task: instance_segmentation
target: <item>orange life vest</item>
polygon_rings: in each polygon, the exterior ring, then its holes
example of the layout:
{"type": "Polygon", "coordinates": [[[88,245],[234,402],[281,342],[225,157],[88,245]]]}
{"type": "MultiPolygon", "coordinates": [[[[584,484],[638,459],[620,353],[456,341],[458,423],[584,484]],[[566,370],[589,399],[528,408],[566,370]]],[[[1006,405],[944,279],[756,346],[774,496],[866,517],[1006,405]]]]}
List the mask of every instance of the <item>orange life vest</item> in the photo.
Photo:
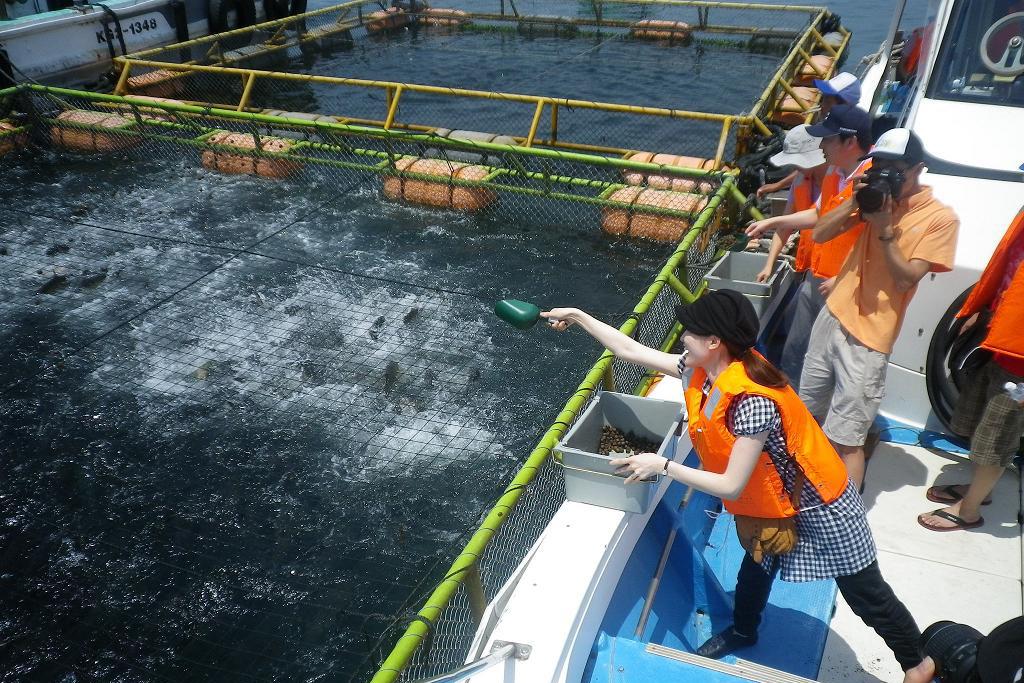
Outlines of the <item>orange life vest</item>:
{"type": "MultiPolygon", "coordinates": [[[[706,472],[725,473],[736,437],[727,429],[727,412],[734,397],[743,394],[761,395],[773,400],[779,408],[787,448],[826,504],[837,499],[846,488],[848,477],[844,464],[810,413],[790,386],[779,389],[765,387],[750,379],[741,361],[734,361],[716,380],[705,400],[702,389],[707,375],[700,367],[694,370],[689,386],[684,391],[690,437],[706,472]]],[[[747,484],[737,499],[723,502],[730,513],[763,518],[778,519],[797,515],[780,477],[768,454],[762,452],[747,484]]]]}
{"type": "Polygon", "coordinates": [[[918,27],[913,30],[909,38],[905,43],[901,59],[901,66],[904,74],[908,76],[916,74],[917,69],[922,52],[924,41],[924,27],[918,27]]]}
{"type": "MultiPolygon", "coordinates": [[[[813,190],[814,178],[809,174],[803,174],[802,178],[793,186],[793,198],[792,207],[794,213],[815,207],[815,200],[813,196],[813,190]]],[[[800,230],[794,266],[796,272],[806,271],[811,265],[812,252],[815,244],[812,235],[813,229],[800,230]]]]}
{"type": "MultiPolygon", "coordinates": [[[[1018,267],[993,314],[988,333],[981,346],[987,349],[1024,360],[1024,282],[1024,267],[1018,267]]],[[[979,281],[957,315],[958,318],[964,318],[991,306],[1004,278],[1012,246],[1024,239],[1024,208],[1017,215],[991,257],[979,281]]]]}
{"type": "MultiPolygon", "coordinates": [[[[826,279],[834,277],[838,274],[865,226],[864,221],[860,221],[842,234],[824,243],[816,243],[812,253],[811,271],[817,278],[826,279]]],[[[837,169],[827,175],[823,181],[821,190],[819,216],[823,216],[853,196],[854,183],[850,182],[840,191],[841,171],[837,169]]],[[[862,175],[871,165],[870,159],[861,163],[852,175],[862,175]]]]}

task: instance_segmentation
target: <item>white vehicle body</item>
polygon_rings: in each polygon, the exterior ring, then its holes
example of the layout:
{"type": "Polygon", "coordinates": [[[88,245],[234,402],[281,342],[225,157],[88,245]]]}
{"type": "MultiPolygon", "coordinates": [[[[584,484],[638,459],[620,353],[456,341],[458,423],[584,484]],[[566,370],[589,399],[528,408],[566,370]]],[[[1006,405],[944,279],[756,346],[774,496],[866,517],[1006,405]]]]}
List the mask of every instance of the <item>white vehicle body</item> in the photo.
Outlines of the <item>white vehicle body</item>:
{"type": "MultiPolygon", "coordinates": [[[[111,0],[103,4],[109,12],[99,5],[87,4],[51,11],[31,12],[30,5],[8,4],[13,16],[0,22],[0,48],[6,55],[15,81],[31,81],[70,86],[92,85],[100,74],[111,69],[111,50],[117,56],[207,35],[210,31],[208,0],[111,0]]],[[[262,2],[256,2],[257,21],[264,17],[262,2]]],[[[237,12],[229,13],[229,26],[237,26],[237,12]]]]}

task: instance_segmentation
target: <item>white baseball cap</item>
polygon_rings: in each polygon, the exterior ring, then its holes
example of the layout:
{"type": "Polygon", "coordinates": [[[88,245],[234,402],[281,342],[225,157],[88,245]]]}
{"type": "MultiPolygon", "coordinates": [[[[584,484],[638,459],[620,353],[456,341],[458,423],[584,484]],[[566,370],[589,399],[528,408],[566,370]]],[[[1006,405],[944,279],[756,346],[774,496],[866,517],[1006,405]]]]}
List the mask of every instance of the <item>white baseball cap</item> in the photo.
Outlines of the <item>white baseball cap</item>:
{"type": "Polygon", "coordinates": [[[808,125],[803,124],[793,128],[786,133],[782,151],[772,156],[769,160],[774,166],[779,167],[791,165],[804,169],[810,169],[825,163],[825,158],[820,148],[820,139],[807,133],[808,125]]]}

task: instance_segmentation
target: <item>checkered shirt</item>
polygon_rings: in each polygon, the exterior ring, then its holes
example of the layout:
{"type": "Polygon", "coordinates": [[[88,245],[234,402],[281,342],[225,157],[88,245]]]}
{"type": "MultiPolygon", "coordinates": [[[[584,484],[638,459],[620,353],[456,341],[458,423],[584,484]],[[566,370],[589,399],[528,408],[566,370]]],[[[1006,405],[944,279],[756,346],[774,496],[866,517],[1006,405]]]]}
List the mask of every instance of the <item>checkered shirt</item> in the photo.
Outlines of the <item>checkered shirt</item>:
{"type": "MultiPolygon", "coordinates": [[[[876,550],[861,498],[850,480],[839,498],[829,504],[824,504],[815,487],[805,480],[801,498],[801,507],[796,519],[798,542],[792,552],[779,556],[766,556],[761,565],[768,572],[772,571],[774,562],[780,562],[780,579],[792,582],[812,581],[854,574],[865,568],[876,559],[876,550]]],[[[788,490],[792,490],[796,472],[795,463],[788,453],[779,410],[774,400],[758,395],[741,394],[735,397],[727,412],[727,429],[736,436],[750,436],[767,432],[765,449],[788,490]]],[[[707,382],[704,387],[705,394],[710,391],[711,383],[707,382]]]]}

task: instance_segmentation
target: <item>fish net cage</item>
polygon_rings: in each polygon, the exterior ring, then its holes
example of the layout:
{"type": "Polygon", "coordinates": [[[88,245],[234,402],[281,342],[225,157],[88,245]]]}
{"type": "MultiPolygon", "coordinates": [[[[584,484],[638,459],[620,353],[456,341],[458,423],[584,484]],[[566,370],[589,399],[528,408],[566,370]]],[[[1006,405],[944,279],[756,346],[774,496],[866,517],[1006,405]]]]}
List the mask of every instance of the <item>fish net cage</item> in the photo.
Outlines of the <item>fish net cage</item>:
{"type": "Polygon", "coordinates": [[[642,151],[709,158],[721,163],[736,145],[720,146],[720,131],[701,129],[730,115],[741,136],[766,132],[764,125],[786,117],[776,109],[788,107],[797,119],[803,99],[783,103],[796,89],[833,74],[846,43],[831,15],[819,8],[675,0],[594,2],[536,1],[502,4],[489,0],[470,0],[445,9],[418,2],[385,9],[375,3],[355,2],[121,58],[117,93],[172,98],[255,112],[298,112],[371,125],[425,131],[467,131],[515,138],[517,142],[610,154],[642,151]],[[753,88],[762,88],[751,108],[753,88]],[[744,112],[760,119],[756,127],[744,112]]]}
{"type": "MultiPolygon", "coordinates": [[[[8,578],[3,612],[38,645],[11,656],[9,670],[27,680],[77,675],[115,680],[410,680],[451,670],[469,658],[482,607],[508,579],[565,497],[550,449],[598,390],[640,391],[649,379],[644,370],[603,353],[539,443],[524,432],[500,380],[510,349],[526,352],[491,320],[490,301],[528,288],[522,271],[492,263],[482,280],[452,284],[449,273],[419,271],[400,255],[368,263],[362,246],[402,221],[480,226],[511,225],[553,234],[551,251],[602,229],[637,264],[665,263],[632,313],[606,311],[644,344],[670,349],[680,334],[673,307],[701,292],[703,276],[749,207],[731,168],[754,137],[773,134],[782,114],[808,117],[814,103],[784,104],[800,78],[834,71],[845,43],[826,65],[826,12],[690,2],[519,3],[468,3],[454,15],[350,3],[122,59],[117,89],[108,95],[27,84],[1,92],[0,164],[11,195],[0,236],[6,365],[3,416],[19,454],[3,535],[18,568],[8,578]],[[542,85],[563,69],[607,69],[590,55],[625,54],[649,47],[646,69],[682,53],[709,69],[712,52],[741,63],[758,54],[772,60],[753,103],[724,113],[659,100],[667,74],[644,93],[600,100],[587,90],[548,93],[542,85]],[[444,80],[381,77],[379,53],[414,54],[420,39],[437,55],[508,43],[544,65],[497,90],[456,87],[464,72],[444,80]],[[55,166],[75,170],[60,182],[38,181],[55,166]],[[219,202],[227,185],[233,210],[190,210],[219,202]],[[354,214],[380,232],[357,232],[347,222],[354,214]],[[168,163],[182,182],[167,182],[168,163]]],[[[545,402],[569,389],[540,366],[515,369],[545,402]]],[[[610,286],[579,269],[579,292],[610,286]]],[[[615,73],[614,82],[640,82],[640,68],[615,73]]],[[[574,348],[562,366],[585,371],[574,348]]],[[[616,93],[611,76],[597,85],[616,93]]]]}
{"type": "MultiPolygon", "coordinates": [[[[16,570],[8,577],[3,610],[29,646],[4,658],[25,681],[76,674],[115,680],[268,680],[331,675],[339,680],[368,681],[427,599],[448,576],[461,594],[410,672],[451,669],[464,657],[474,621],[460,612],[463,576],[448,567],[504,485],[516,474],[542,421],[525,431],[500,376],[515,375],[547,406],[568,387],[551,377],[558,359],[512,368],[504,354],[530,355],[528,341],[493,321],[491,302],[527,289],[522,270],[502,268],[500,255],[469,253],[463,258],[488,261],[480,281],[452,282],[452,271],[419,269],[400,253],[378,262],[364,239],[385,241],[403,220],[485,234],[496,225],[553,232],[550,243],[572,255],[573,242],[590,243],[600,258],[619,249],[644,266],[631,276],[642,283],[666,249],[646,240],[596,238],[603,215],[619,207],[599,195],[635,169],[584,163],[570,154],[450,144],[445,150],[492,154],[520,174],[489,208],[473,215],[380,202],[386,175],[367,168],[365,149],[385,155],[420,149],[410,132],[386,136],[327,132],[310,161],[277,179],[259,174],[259,165],[280,160],[273,152],[194,142],[214,128],[265,139],[265,126],[227,112],[143,106],[120,97],[28,86],[8,95],[24,115],[12,129],[31,153],[5,155],[3,187],[19,200],[2,208],[0,292],[6,365],[0,388],[12,463],[4,537],[16,570]],[[226,175],[203,158],[222,150],[251,164],[249,174],[226,175]],[[355,235],[351,220],[376,227],[355,235]],[[576,182],[557,181],[553,168],[576,182]]],[[[644,215],[680,223],[689,242],[673,246],[675,289],[662,277],[655,305],[637,308],[644,342],[657,344],[672,326],[672,305],[694,287],[740,211],[731,175],[700,172],[711,192],[683,210],[644,215]]],[[[479,566],[481,589],[490,598],[513,569],[562,499],[557,471],[541,460],[541,488],[523,481],[510,489],[525,496],[479,566]]],[[[580,293],[601,287],[609,261],[595,258],[570,276],[580,293]]],[[[616,362],[617,383],[627,390],[644,378],[638,368],[616,362]]],[[[561,366],[578,374],[585,359],[567,344],[561,366]]],[[[270,130],[313,131],[316,123],[272,121],[270,130]]],[[[557,259],[536,269],[553,282],[568,263],[557,259]]],[[[539,263],[553,252],[536,246],[529,255],[539,263]]],[[[453,191],[479,189],[470,178],[453,191]]]]}

